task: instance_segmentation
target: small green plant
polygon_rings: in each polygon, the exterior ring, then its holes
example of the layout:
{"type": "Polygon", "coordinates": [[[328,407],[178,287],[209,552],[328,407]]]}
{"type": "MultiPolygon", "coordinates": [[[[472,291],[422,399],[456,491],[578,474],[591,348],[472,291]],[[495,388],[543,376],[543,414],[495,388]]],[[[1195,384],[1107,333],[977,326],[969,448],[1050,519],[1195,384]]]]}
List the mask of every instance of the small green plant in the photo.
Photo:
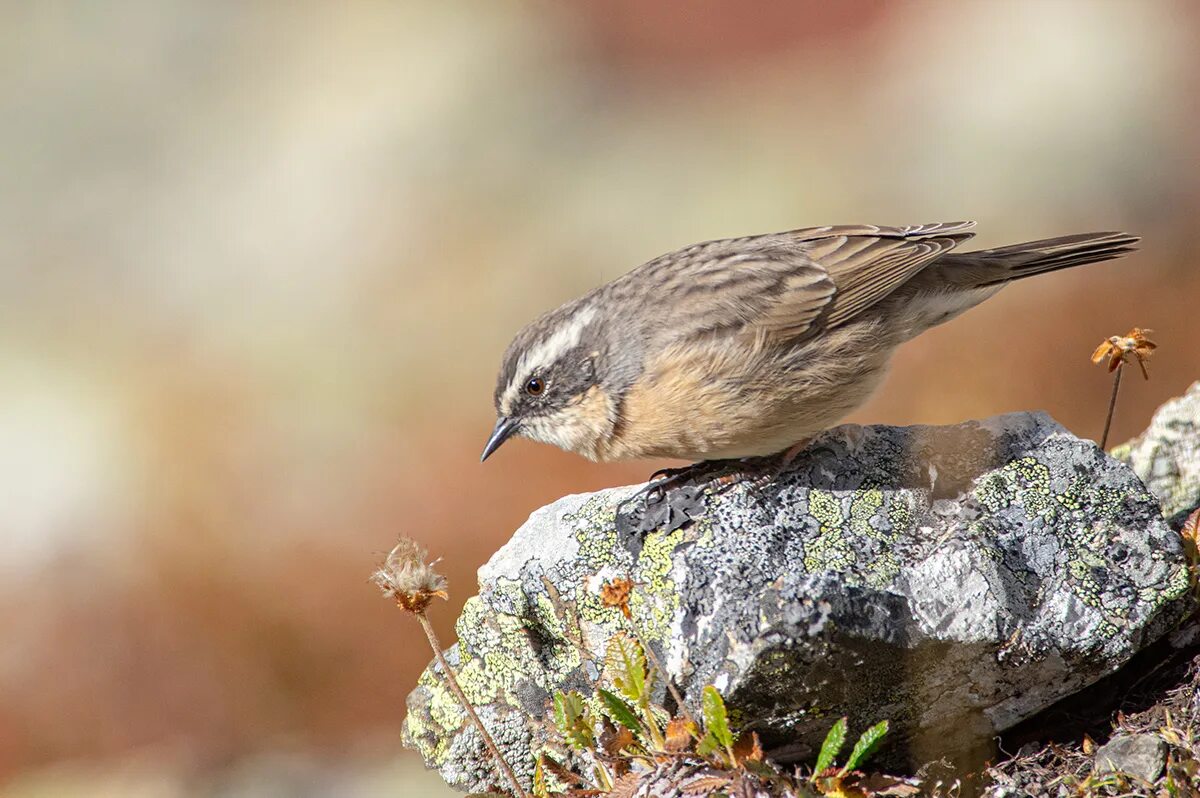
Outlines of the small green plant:
{"type": "Polygon", "coordinates": [[[731,731],[728,722],[728,714],[723,699],[714,686],[705,686],[702,692],[702,708],[705,730],[697,748],[697,753],[703,756],[716,756],[729,766],[736,766],[737,760],[733,747],[736,738],[731,731]]]}
{"type": "MultiPolygon", "coordinates": [[[[627,794],[640,775],[667,761],[688,761],[693,765],[688,789],[705,789],[709,795],[733,795],[736,786],[750,779],[770,790],[765,794],[811,798],[858,798],[873,794],[864,788],[862,768],[882,742],[889,728],[886,720],[873,725],[860,736],[842,766],[836,764],[847,740],[848,718],[840,718],[827,733],[811,775],[805,780],[796,781],[766,761],[756,735],[751,734],[749,746],[739,746],[739,736],[731,729],[728,710],[720,693],[712,686],[705,687],[701,696],[703,727],[684,717],[668,719],[666,711],[650,702],[656,674],[645,666],[646,659],[637,641],[619,636],[610,641],[607,662],[608,677],[618,691],[597,687],[595,709],[577,692],[559,692],[554,699],[554,722],[559,738],[573,751],[589,753],[596,764],[590,783],[546,753],[537,762],[534,793],[541,798],[564,794],[568,796],[627,794]],[[546,776],[551,774],[567,792],[554,793],[546,776]]],[[[914,795],[917,790],[904,780],[879,777],[891,790],[890,795],[914,795]]]]}
{"type": "Polygon", "coordinates": [[[577,692],[558,692],[554,697],[554,728],[560,741],[573,751],[589,753],[595,764],[590,785],[547,753],[540,756],[535,773],[535,795],[552,796],[546,776],[551,775],[573,794],[613,790],[622,778],[628,779],[633,769],[651,770],[656,764],[690,756],[703,766],[728,771],[748,762],[762,762],[762,752],[755,736],[751,748],[740,754],[735,748],[738,737],[731,728],[725,703],[716,688],[706,687],[702,693],[703,727],[697,725],[689,716],[673,717],[652,699],[660,675],[647,664],[647,654],[638,640],[619,633],[610,640],[604,661],[606,678],[615,690],[597,686],[595,700],[589,701],[577,692]]]}
{"type": "Polygon", "coordinates": [[[554,698],[554,708],[556,728],[569,745],[576,750],[584,750],[596,747],[595,723],[590,710],[582,695],[575,691],[557,693],[554,698]]]}
{"type": "Polygon", "coordinates": [[[854,784],[858,779],[860,769],[879,747],[888,731],[889,725],[886,719],[868,728],[858,739],[845,763],[839,769],[835,761],[846,743],[848,728],[848,717],[842,717],[835,722],[825,737],[809,780],[822,795],[842,797],[861,794],[860,790],[855,789],[854,784]]]}
{"type": "MultiPolygon", "coordinates": [[[[603,665],[602,677],[591,698],[576,691],[559,691],[553,698],[553,733],[549,744],[536,760],[532,791],[538,798],[633,795],[645,779],[660,779],[666,771],[681,795],[749,795],[785,798],[854,798],[882,794],[895,796],[916,795],[915,781],[875,775],[869,789],[860,768],[877,749],[889,728],[886,720],[871,727],[857,741],[843,765],[835,764],[847,740],[848,720],[842,717],[830,730],[822,746],[813,773],[806,779],[767,762],[756,733],[738,734],[722,694],[711,684],[701,690],[699,723],[689,710],[634,625],[631,632],[618,632],[609,639],[602,660],[579,647],[588,661],[603,665]],[[663,687],[675,700],[675,716],[653,698],[663,687]],[[591,773],[579,773],[585,763],[591,773]]],[[[620,578],[603,585],[602,600],[632,622],[629,602],[634,583],[620,578]]]]}

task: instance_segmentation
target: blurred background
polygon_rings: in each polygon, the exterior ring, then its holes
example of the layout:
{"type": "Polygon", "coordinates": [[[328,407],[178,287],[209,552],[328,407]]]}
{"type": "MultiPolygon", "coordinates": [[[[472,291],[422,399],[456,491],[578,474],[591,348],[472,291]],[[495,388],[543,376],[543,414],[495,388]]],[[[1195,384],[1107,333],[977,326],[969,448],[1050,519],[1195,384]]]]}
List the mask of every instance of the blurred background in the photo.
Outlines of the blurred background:
{"type": "Polygon", "coordinates": [[[1150,382],[1127,378],[1112,436],[1118,442],[1142,430],[1154,408],[1200,376],[1200,135],[1200,6],[1185,2],[778,3],[665,1],[240,3],[120,0],[103,4],[49,1],[0,5],[0,592],[0,788],[6,795],[440,795],[445,788],[399,745],[403,698],[430,657],[414,623],[378,596],[366,577],[400,532],[423,540],[451,580],[451,601],[434,612],[447,643],[458,606],[474,591],[474,572],[532,510],[563,494],[641,480],[658,464],[602,466],[520,440],[480,467],[498,359],[512,334],[533,316],[662,252],[699,240],[830,223],[978,220],[980,247],[1088,230],[1125,229],[1146,237],[1138,256],[1028,281],[902,349],[882,390],[852,421],[940,424],[1020,409],[1044,408],[1079,435],[1099,436],[1111,381],[1087,360],[1095,344],[1136,324],[1156,330],[1150,382]]]}

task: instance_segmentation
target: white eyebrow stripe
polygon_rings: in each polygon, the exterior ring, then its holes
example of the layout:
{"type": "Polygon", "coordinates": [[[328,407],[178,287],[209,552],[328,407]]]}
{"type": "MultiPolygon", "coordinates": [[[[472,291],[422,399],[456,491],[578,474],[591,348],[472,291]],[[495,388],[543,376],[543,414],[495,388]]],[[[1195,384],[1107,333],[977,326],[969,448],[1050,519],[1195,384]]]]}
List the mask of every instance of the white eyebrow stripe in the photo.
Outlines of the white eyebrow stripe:
{"type": "Polygon", "coordinates": [[[548,337],[522,354],[518,360],[512,382],[506,387],[501,404],[503,410],[508,411],[518,392],[532,370],[546,367],[563,354],[579,344],[583,331],[595,318],[597,311],[594,305],[584,305],[578,309],[548,337]]]}

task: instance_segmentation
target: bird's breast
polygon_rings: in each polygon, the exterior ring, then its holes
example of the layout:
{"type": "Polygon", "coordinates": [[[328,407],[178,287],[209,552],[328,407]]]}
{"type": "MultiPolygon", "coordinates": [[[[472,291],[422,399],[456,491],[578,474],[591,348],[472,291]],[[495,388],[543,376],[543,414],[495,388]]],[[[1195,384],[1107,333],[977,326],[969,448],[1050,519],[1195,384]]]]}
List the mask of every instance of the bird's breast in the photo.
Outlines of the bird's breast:
{"type": "Polygon", "coordinates": [[[870,345],[869,330],[829,334],[801,347],[751,347],[739,341],[713,343],[702,346],[677,343],[648,360],[641,378],[626,392],[619,406],[617,424],[598,450],[598,459],[611,460],[656,457],[690,460],[737,458],[773,454],[836,424],[869,397],[883,377],[892,345],[870,345]]]}

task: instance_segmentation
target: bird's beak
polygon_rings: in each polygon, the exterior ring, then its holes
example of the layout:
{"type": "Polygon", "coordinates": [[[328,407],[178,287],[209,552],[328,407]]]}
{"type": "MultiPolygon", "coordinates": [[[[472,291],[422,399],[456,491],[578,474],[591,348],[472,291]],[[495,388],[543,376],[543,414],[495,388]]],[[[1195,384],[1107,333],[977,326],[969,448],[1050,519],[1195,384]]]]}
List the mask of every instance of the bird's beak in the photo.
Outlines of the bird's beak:
{"type": "Polygon", "coordinates": [[[519,426],[519,421],[510,417],[501,416],[497,421],[493,431],[484,448],[480,461],[484,461],[492,454],[508,439],[516,432],[519,426]]]}

